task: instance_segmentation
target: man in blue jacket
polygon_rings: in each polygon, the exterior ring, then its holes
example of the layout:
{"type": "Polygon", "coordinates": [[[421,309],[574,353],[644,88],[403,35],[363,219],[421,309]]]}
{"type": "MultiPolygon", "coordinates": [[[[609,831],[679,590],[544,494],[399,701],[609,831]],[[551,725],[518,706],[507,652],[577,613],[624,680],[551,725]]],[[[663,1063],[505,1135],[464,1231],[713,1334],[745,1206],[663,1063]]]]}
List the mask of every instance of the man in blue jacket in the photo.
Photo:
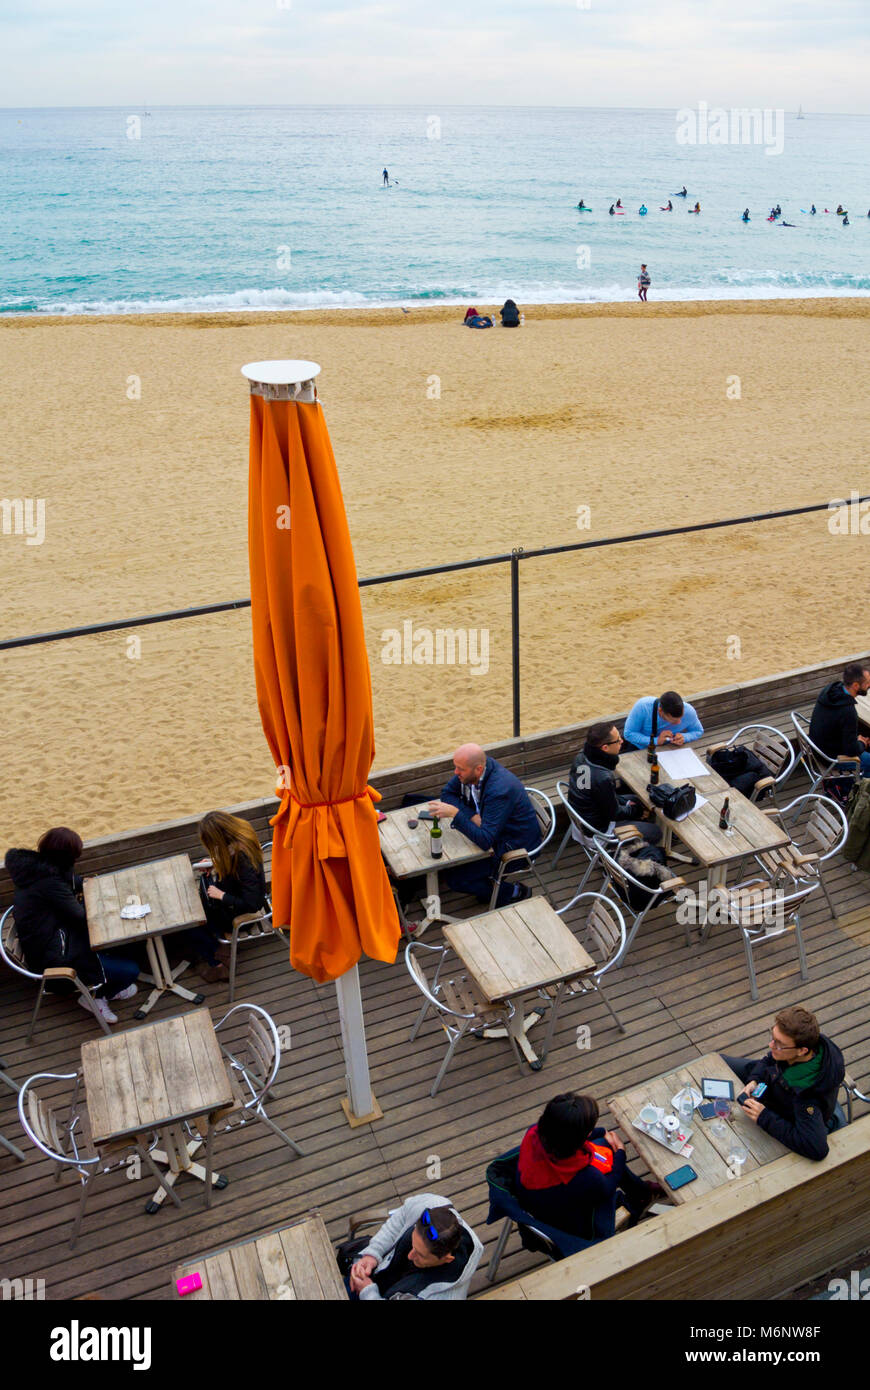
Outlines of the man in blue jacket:
{"type": "Polygon", "coordinates": [[[669,746],[680,747],[700,737],[704,731],[694,708],[675,691],[666,691],[659,697],[643,697],[635,703],[626,721],[623,732],[625,744],[624,752],[647,747],[653,732],[657,746],[669,746]]]}
{"type": "MultiPolygon", "coordinates": [[[[507,851],[515,848],[536,849],[542,840],[535,810],[525,789],[517,777],[492,758],[478,744],[465,744],[454,755],[454,775],[442,790],[441,799],[430,803],[429,811],[448,821],[477,846],[492,853],[492,858],[459,867],[448,874],[448,882],[453,889],[474,894],[482,901],[488,901],[501,856],[507,851]]],[[[505,884],[500,891],[497,906],[528,896],[530,890],[518,884],[505,884]]]]}

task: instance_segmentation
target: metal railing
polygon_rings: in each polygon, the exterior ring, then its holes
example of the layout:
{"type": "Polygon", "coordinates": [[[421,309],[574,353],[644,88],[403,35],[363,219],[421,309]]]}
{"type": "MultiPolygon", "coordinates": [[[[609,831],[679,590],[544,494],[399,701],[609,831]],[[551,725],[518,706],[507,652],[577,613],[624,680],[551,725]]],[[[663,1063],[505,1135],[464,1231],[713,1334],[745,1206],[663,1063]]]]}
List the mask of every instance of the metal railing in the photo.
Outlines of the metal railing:
{"type": "MultiPolygon", "coordinates": [[[[521,727],[520,674],[520,600],[519,569],[521,560],[531,559],[766,522],[801,515],[860,505],[870,500],[870,494],[845,501],[828,502],[675,527],[663,528],[549,547],[530,549],[517,547],[507,553],[363,578],[357,582],[363,588],[502,564],[510,566],[512,693],[513,737],[520,737],[521,727]]],[[[249,608],[252,600],[247,598],[118,620],[0,640],[0,651],[70,639],[119,630],[249,608]]]]}

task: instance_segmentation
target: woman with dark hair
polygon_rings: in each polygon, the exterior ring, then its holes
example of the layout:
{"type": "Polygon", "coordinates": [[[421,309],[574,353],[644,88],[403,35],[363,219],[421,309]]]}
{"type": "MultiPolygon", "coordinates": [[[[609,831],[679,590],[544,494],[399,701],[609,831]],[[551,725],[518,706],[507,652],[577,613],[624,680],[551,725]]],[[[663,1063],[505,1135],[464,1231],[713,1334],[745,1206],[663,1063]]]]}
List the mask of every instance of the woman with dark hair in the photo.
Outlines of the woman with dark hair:
{"type": "Polygon", "coordinates": [[[563,1092],[548,1103],[538,1122],[527,1131],[520,1146],[516,1198],[530,1215],[561,1231],[593,1241],[614,1235],[616,1205],[625,1205],[631,1214],[630,1226],[636,1225],[640,1216],[663,1191],[659,1185],[644,1182],[628,1170],[624,1146],[616,1132],[596,1127],[600,1109],[593,1097],[563,1092]]]}
{"type": "Polygon", "coordinates": [[[502,308],[501,313],[501,325],[505,327],[515,327],[520,326],[520,315],[517,307],[515,303],[512,299],[508,299],[502,308]]]}
{"type": "MultiPolygon", "coordinates": [[[[91,950],[88,939],[85,908],[81,899],[82,879],[72,871],[83,850],[82,837],[67,827],[56,827],[46,832],[39,841],[36,852],[25,849],[10,849],[5,856],[5,865],[15,886],[13,913],[16,929],[28,969],[41,974],[46,968],[62,966],[74,968],[82,983],[101,992],[92,999],[98,1012],[107,1023],[117,1023],[117,1017],[107,1004],[107,998],[125,1000],[136,995],[139,968],[136,962],[113,951],[97,954],[91,950]]],[[[64,981],[52,982],[52,992],[69,992],[64,981]]],[[[86,1007],[85,1001],[79,996],[79,1003],[86,1007]]]]}
{"type": "Polygon", "coordinates": [[[188,938],[202,957],[199,974],[207,983],[228,979],[229,946],[218,942],[232,933],[233,918],[242,914],[256,912],[266,904],[266,888],[262,851],[257,835],[248,821],[223,811],[213,811],[204,816],[198,826],[199,837],[213,866],[201,878],[201,893],[207,917],[207,925],[188,933],[188,938]]]}

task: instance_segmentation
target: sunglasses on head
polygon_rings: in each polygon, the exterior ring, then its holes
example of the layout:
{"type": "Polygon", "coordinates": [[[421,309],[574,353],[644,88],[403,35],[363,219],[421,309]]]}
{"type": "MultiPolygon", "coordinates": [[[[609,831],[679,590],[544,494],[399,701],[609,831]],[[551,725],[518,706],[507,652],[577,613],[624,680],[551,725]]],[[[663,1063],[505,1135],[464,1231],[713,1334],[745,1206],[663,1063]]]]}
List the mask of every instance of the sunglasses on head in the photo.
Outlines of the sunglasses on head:
{"type": "Polygon", "coordinates": [[[425,1228],[427,1236],[431,1241],[436,1242],[440,1241],[440,1236],[438,1232],[434,1227],[432,1223],[431,1212],[425,1208],[420,1219],[425,1228]]]}

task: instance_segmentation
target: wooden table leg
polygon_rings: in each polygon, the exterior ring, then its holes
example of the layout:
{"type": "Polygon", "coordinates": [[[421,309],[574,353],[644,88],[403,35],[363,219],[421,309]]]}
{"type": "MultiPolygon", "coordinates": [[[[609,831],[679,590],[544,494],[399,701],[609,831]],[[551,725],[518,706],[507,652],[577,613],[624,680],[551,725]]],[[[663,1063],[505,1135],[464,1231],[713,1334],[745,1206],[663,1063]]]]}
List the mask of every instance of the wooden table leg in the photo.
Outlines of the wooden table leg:
{"type": "MultiPolygon", "coordinates": [[[[208,1170],[199,1162],[194,1161],[194,1157],[203,1146],[202,1137],[188,1138],[180,1125],[172,1125],[161,1131],[161,1136],[166,1148],[153,1150],[151,1156],[155,1162],[166,1164],[170,1169],[165,1180],[170,1187],[174,1186],[180,1176],[184,1173],[205,1183],[208,1170]]],[[[145,1211],[151,1215],[158,1211],[167,1194],[163,1188],[159,1188],[146,1206],[145,1211]]],[[[229,1180],[226,1176],[211,1172],[211,1186],[223,1190],[228,1184],[229,1180]]]]}
{"type": "Polygon", "coordinates": [[[135,1019],[141,1019],[147,1016],[154,1005],[164,992],[170,991],[191,1002],[198,1004],[203,1003],[205,996],[191,991],[177,984],[175,979],[189,967],[189,962],[185,960],[173,970],[169,963],[163,939],[158,936],[146,938],[145,945],[151,967],[150,975],[143,972],[142,978],[153,984],[153,988],[147,999],[134,1013],[135,1019]]]}
{"type": "Polygon", "coordinates": [[[426,896],[421,900],[425,911],[425,916],[416,927],[412,934],[415,940],[420,938],[432,923],[440,922],[454,922],[462,920],[442,912],[438,880],[438,870],[426,872],[426,896]]]}

